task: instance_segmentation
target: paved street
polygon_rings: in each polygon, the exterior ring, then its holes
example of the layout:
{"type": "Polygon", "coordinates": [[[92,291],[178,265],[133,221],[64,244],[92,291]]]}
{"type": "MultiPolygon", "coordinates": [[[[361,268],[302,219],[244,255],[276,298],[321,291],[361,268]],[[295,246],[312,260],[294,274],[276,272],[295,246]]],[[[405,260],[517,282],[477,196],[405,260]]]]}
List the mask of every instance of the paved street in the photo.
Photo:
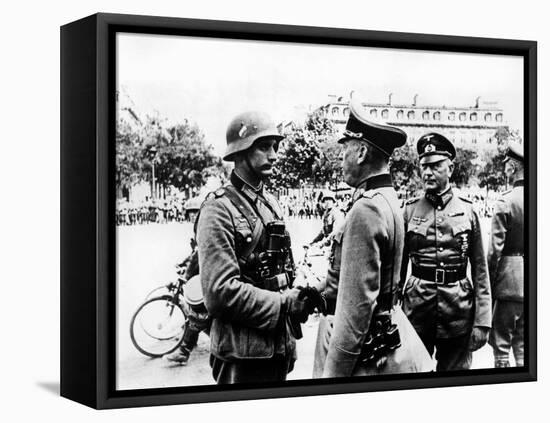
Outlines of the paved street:
{"type": "MultiPolygon", "coordinates": [[[[198,346],[193,352],[187,366],[173,366],[161,359],[152,359],[143,355],[134,348],[129,335],[129,325],[133,313],[152,289],[176,278],[174,265],[182,260],[190,251],[189,241],[192,234],[192,225],[188,223],[172,223],[168,224],[153,224],[138,226],[122,226],[117,228],[117,389],[132,389],[213,384],[208,360],[209,338],[201,333],[198,346]]],[[[298,359],[294,371],[289,375],[289,379],[310,379],[312,371],[314,346],[317,329],[317,316],[312,316],[303,328],[304,338],[298,341],[298,359]]],[[[319,220],[291,220],[289,225],[296,261],[300,260],[303,254],[301,246],[312,238],[322,226],[319,220]]],[[[474,354],[474,368],[492,367],[492,353],[490,347],[487,346],[474,354]]],[[[487,235],[489,221],[483,221],[484,233],[487,235]]],[[[317,266],[320,273],[324,272],[325,266],[317,266]]]]}

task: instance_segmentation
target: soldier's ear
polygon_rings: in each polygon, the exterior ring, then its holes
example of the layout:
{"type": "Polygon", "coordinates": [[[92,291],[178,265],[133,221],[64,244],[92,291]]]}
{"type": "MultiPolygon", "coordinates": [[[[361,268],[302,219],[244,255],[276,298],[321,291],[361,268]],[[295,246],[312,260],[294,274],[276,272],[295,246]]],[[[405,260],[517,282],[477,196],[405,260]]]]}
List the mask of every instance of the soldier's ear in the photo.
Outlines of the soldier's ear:
{"type": "Polygon", "coordinates": [[[450,161],[449,160],[449,165],[450,175],[452,175],[454,171],[455,167],[455,166],[454,162],[450,161]]]}
{"type": "Polygon", "coordinates": [[[357,150],[357,164],[359,165],[363,164],[366,160],[368,155],[368,150],[369,146],[368,146],[364,143],[360,143],[357,150]]]}

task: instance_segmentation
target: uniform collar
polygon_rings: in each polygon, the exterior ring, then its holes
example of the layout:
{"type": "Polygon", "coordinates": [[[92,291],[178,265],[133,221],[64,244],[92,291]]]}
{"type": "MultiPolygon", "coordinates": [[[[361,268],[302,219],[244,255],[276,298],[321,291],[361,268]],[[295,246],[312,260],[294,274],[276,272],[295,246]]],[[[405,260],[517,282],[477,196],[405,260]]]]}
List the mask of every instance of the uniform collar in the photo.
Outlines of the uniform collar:
{"type": "Polygon", "coordinates": [[[393,187],[391,177],[389,173],[381,174],[369,177],[360,182],[355,191],[353,197],[353,202],[355,202],[364,192],[369,190],[387,187],[393,187]]]}
{"type": "Polygon", "coordinates": [[[446,206],[453,196],[453,189],[449,186],[447,190],[441,193],[434,193],[426,192],[425,196],[428,201],[435,207],[441,206],[442,207],[446,206]]]}
{"type": "Polygon", "coordinates": [[[516,187],[523,187],[524,185],[524,180],[522,179],[518,180],[516,180],[513,185],[514,189],[516,187]]]}
{"type": "Polygon", "coordinates": [[[230,180],[233,185],[240,190],[243,190],[243,188],[249,189],[250,190],[257,195],[262,195],[263,193],[264,183],[260,182],[259,186],[257,187],[252,186],[251,184],[246,181],[233,170],[230,177],[230,180]]]}

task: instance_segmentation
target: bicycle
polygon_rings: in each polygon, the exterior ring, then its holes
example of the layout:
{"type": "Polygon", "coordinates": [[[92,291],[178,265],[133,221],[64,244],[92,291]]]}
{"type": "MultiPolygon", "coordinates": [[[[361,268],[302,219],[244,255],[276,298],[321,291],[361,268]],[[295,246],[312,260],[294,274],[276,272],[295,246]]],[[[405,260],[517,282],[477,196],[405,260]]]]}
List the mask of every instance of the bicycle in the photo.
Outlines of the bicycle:
{"type": "Polygon", "coordinates": [[[133,344],[140,353],[153,358],[161,357],[174,351],[182,344],[185,329],[191,315],[195,325],[203,323],[204,315],[196,310],[203,311],[202,292],[200,285],[200,280],[198,276],[186,280],[185,275],[186,266],[190,263],[188,261],[176,266],[178,273],[177,282],[171,282],[156,288],[147,295],[144,301],[133,314],[130,324],[130,336],[133,344]]]}

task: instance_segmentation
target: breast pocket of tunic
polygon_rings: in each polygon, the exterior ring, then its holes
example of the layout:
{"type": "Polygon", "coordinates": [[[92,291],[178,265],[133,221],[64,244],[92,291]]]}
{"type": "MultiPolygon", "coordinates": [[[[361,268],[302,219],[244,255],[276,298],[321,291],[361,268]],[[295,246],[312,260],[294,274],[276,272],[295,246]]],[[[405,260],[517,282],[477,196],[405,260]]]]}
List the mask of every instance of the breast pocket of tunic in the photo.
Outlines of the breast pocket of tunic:
{"type": "Polygon", "coordinates": [[[409,247],[409,251],[414,252],[426,247],[428,229],[430,225],[427,219],[422,217],[413,216],[408,222],[406,237],[406,241],[409,247]]]}
{"type": "Polygon", "coordinates": [[[252,242],[252,231],[246,220],[241,219],[236,222],[235,227],[236,232],[235,237],[235,246],[238,257],[246,258],[244,256],[246,252],[250,247],[252,242]]]}

